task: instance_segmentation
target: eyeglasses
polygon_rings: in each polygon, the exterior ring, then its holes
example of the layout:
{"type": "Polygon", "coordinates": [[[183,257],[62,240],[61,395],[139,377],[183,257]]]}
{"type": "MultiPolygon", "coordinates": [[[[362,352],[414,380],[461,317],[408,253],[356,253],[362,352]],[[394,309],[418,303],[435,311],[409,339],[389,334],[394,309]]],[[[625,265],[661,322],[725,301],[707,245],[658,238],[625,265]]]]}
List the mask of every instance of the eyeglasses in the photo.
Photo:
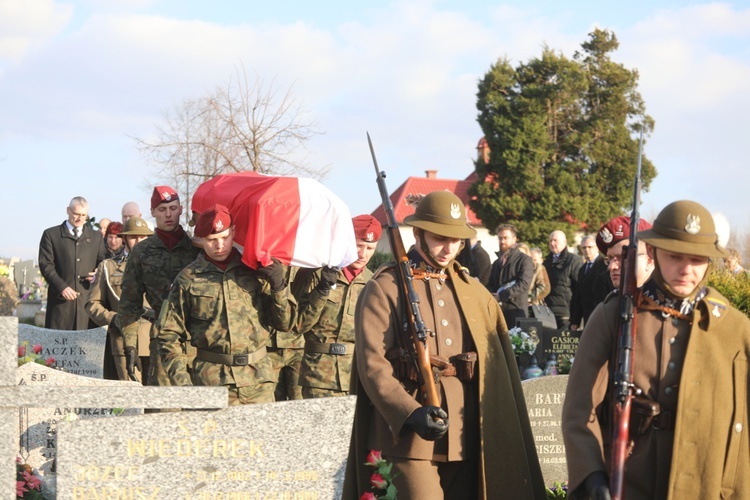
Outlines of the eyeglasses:
{"type": "MultiPolygon", "coordinates": [[[[606,266],[608,266],[612,263],[617,263],[618,267],[621,263],[621,256],[613,256],[609,257],[609,256],[604,258],[604,262],[606,266]]],[[[645,256],[648,254],[646,253],[638,253],[637,256],[645,256]]]]}

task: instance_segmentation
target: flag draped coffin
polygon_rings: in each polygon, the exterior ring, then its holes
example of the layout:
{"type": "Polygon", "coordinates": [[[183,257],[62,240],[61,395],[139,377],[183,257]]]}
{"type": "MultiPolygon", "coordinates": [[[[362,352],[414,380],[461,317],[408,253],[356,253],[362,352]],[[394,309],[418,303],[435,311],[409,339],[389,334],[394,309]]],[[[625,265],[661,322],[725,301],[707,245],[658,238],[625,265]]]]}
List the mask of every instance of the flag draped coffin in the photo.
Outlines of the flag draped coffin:
{"type": "Polygon", "coordinates": [[[349,210],[345,203],[327,188],[314,179],[294,177],[269,176],[252,172],[242,172],[218,175],[200,185],[193,196],[191,210],[200,213],[215,204],[225,205],[232,215],[235,228],[235,241],[243,247],[243,262],[251,268],[269,265],[272,257],[288,265],[304,267],[320,267],[326,265],[344,267],[357,259],[356,241],[349,210]]]}

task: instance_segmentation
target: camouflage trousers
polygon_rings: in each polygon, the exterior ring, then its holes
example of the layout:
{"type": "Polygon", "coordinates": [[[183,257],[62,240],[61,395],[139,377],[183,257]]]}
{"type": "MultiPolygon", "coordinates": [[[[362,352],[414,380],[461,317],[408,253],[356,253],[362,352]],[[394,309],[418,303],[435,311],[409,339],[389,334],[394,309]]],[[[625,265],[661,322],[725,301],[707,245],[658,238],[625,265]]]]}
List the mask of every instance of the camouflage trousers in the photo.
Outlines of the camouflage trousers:
{"type": "Polygon", "coordinates": [[[274,392],[276,401],[293,400],[298,400],[303,399],[300,388],[298,384],[301,361],[304,355],[304,349],[300,348],[267,348],[268,356],[271,361],[274,372],[275,387],[274,392]]]}
{"type": "Polygon", "coordinates": [[[303,399],[311,399],[329,397],[333,397],[346,396],[350,393],[346,391],[341,391],[330,389],[319,388],[309,387],[302,387],[301,391],[303,399]]]}
{"type": "Polygon", "coordinates": [[[229,406],[249,404],[266,403],[274,402],[274,384],[270,381],[243,387],[238,387],[233,384],[226,386],[228,388],[229,406]]]}
{"type": "MultiPolygon", "coordinates": [[[[159,345],[155,338],[157,333],[156,328],[152,326],[150,334],[151,338],[149,345],[150,361],[148,369],[147,385],[152,386],[172,386],[168,375],[163,367],[161,356],[159,350],[159,345]]],[[[192,373],[193,362],[197,352],[195,347],[190,344],[183,344],[182,347],[188,358],[188,372],[192,373]]]]}

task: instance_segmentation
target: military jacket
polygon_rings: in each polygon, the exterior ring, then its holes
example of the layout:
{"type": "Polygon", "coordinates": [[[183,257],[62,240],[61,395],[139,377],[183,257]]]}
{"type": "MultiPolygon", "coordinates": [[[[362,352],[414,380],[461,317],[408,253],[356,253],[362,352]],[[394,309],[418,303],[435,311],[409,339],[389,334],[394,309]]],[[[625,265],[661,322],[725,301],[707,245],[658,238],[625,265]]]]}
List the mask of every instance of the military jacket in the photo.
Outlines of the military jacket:
{"type": "MultiPolygon", "coordinates": [[[[638,309],[634,350],[634,383],[648,398],[659,403],[664,417],[641,433],[631,427],[631,437],[634,441],[633,453],[626,459],[625,494],[627,499],[750,498],[750,452],[748,426],[748,357],[750,353],[750,320],[716,291],[709,288],[708,294],[696,304],[689,321],[669,316],[659,311],[638,309]]],[[[619,306],[616,294],[611,294],[593,313],[583,332],[570,376],[562,414],[562,427],[568,464],[570,492],[578,488],[589,474],[595,471],[608,471],[612,430],[607,423],[610,411],[606,398],[609,376],[609,363],[617,342],[617,321],[619,306]]]]}
{"type": "Polygon", "coordinates": [[[266,346],[269,328],[286,331],[291,329],[296,318],[296,304],[287,287],[279,292],[271,292],[269,285],[258,277],[255,271],[243,264],[239,252],[235,252],[224,271],[201,255],[178,274],[165,302],[156,325],[159,350],[164,368],[173,385],[234,385],[244,387],[274,380],[271,361],[266,356],[255,363],[243,366],[232,366],[200,360],[200,355],[194,360],[192,380],[187,368],[188,360],[182,348],[182,343],[189,343],[198,349],[229,355],[253,353],[266,346]]]}
{"type": "Polygon", "coordinates": [[[124,339],[125,346],[136,346],[138,319],[143,315],[143,303],[144,297],[154,310],[157,318],[163,302],[169,292],[170,286],[177,275],[185,266],[195,260],[200,250],[192,245],[192,241],[187,235],[170,251],[159,238],[157,234],[153,234],[135,246],[130,254],[123,278],[118,320],[124,339]]]}
{"type": "MultiPolygon", "coordinates": [[[[299,318],[296,330],[304,335],[305,342],[311,344],[334,343],[342,343],[351,348],[355,340],[354,325],[354,318],[357,300],[366,283],[372,276],[372,272],[366,268],[349,283],[343,272],[339,271],[336,287],[325,296],[315,288],[320,280],[320,271],[304,270],[299,272],[293,288],[298,298],[299,308],[299,318]]],[[[301,363],[299,385],[348,392],[350,381],[353,352],[342,355],[306,352],[301,363]]]]}
{"type": "MultiPolygon", "coordinates": [[[[89,315],[98,326],[107,326],[113,355],[124,355],[124,347],[123,338],[118,325],[112,324],[112,320],[118,314],[123,277],[127,262],[127,257],[124,253],[118,259],[107,259],[101,262],[96,271],[96,278],[90,289],[85,307],[89,315]]],[[[140,317],[138,321],[138,347],[140,356],[148,356],[150,322],[140,317]]],[[[144,309],[150,308],[149,304],[144,300],[143,305],[144,309]]]]}

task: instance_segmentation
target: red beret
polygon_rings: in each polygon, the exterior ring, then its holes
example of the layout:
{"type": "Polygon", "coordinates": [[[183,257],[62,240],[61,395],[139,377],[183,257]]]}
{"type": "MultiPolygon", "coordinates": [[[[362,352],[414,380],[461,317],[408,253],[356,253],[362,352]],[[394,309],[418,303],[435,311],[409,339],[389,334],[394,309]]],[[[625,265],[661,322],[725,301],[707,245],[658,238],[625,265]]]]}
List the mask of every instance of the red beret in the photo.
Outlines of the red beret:
{"type": "MultiPolygon", "coordinates": [[[[608,249],[623,240],[629,239],[630,235],[630,217],[623,215],[615,218],[606,223],[599,231],[596,236],[596,244],[599,250],[602,254],[606,255],[608,249]]],[[[638,232],[652,228],[651,224],[643,218],[639,218],[638,232]]]]}
{"type": "Polygon", "coordinates": [[[201,213],[195,226],[194,232],[195,236],[203,238],[211,234],[217,234],[226,230],[232,226],[232,218],[228,209],[222,205],[217,204],[201,213]]]}
{"type": "Polygon", "coordinates": [[[380,239],[382,232],[382,228],[379,222],[373,217],[367,214],[355,216],[352,220],[356,238],[368,242],[375,242],[380,239]]]}
{"type": "Polygon", "coordinates": [[[176,191],[168,186],[164,185],[162,186],[156,186],[153,191],[151,199],[151,208],[152,210],[162,203],[169,203],[173,201],[179,201],[179,197],[176,191]]]}
{"type": "Polygon", "coordinates": [[[111,235],[119,235],[123,230],[123,224],[119,222],[111,222],[106,228],[105,233],[105,237],[111,235]]]}

